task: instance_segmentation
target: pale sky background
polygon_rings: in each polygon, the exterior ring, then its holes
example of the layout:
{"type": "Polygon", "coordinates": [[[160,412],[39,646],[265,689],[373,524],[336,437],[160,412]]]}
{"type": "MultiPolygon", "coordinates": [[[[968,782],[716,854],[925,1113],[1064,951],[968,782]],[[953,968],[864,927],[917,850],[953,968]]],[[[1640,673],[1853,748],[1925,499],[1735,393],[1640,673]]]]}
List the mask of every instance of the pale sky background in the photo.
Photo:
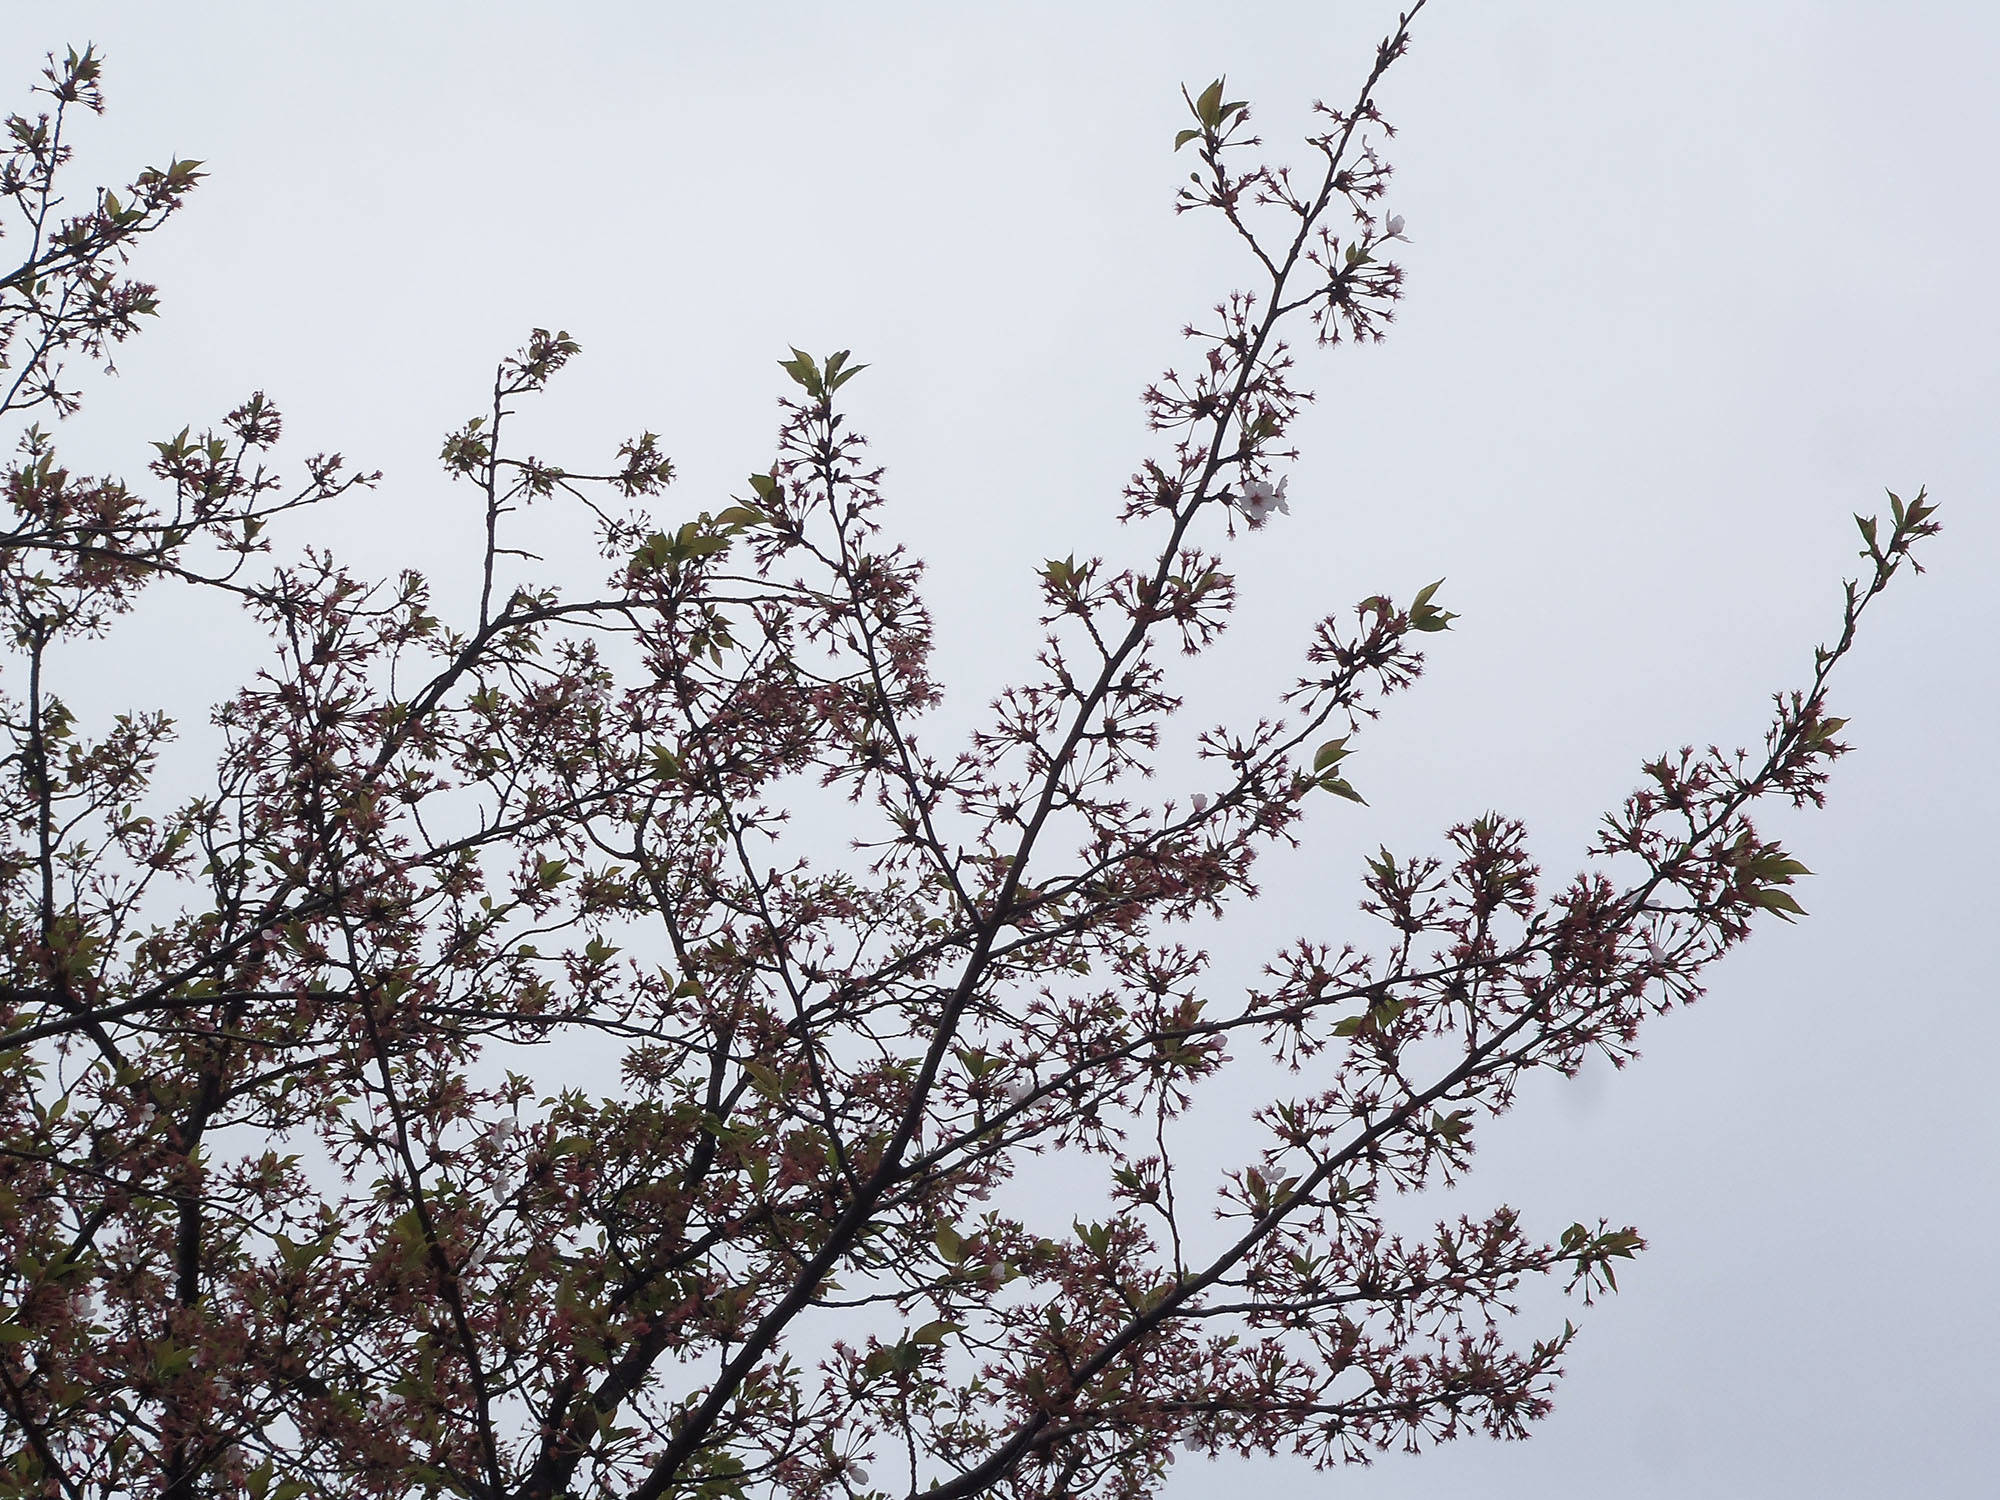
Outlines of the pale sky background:
{"type": "MultiPolygon", "coordinates": [[[[1578,1218],[1636,1222],[1653,1244],[1611,1301],[1587,1311],[1556,1412],[1525,1445],[1473,1441],[1316,1480],[1295,1464],[1185,1463],[1167,1494],[1201,1500],[1255,1484],[1308,1494],[1686,1497],[1990,1496],[2000,1480],[2000,1110],[1995,1101],[1994,868],[2000,348],[1993,151],[2000,140],[2000,10],[1988,4],[1439,3],[1385,88],[1409,290],[1387,344],[1302,357],[1320,402],[1300,432],[1290,515],[1231,553],[1246,603],[1222,651],[1188,679],[1192,722],[1254,711],[1290,673],[1311,619],[1363,596],[1449,578],[1440,600],[1464,617],[1350,763],[1372,807],[1329,807],[1218,950],[1239,975],[1289,936],[1373,938],[1354,908],[1362,852],[1431,850],[1446,825],[1494,806],[1526,817],[1553,884],[1652,753],[1686,742],[1754,743],[1773,692],[1802,682],[1856,560],[1851,513],[1928,483],[1948,530],[1873,616],[1832,697],[1855,742],[1823,815],[1771,821],[1811,868],[1805,924],[1772,927],[1714,974],[1710,999],[1651,1028],[1635,1068],[1541,1088],[1489,1135],[1465,1204],[1514,1203],[1547,1232],[1578,1218]]],[[[337,447],[389,477],[332,535],[360,563],[458,569],[473,511],[435,465],[440,434],[482,407],[493,363],[536,324],[569,328],[586,351],[530,419],[537,452],[577,466],[651,425],[683,468],[664,514],[712,507],[769,458],[785,348],[851,348],[874,368],[848,390],[888,472],[892,522],[930,562],[948,732],[1030,653],[1033,568],[1043,557],[1116,550],[1115,492],[1146,449],[1136,392],[1180,351],[1176,329],[1249,277],[1213,223],[1173,217],[1180,86],[1226,71],[1276,154],[1291,157],[1312,98],[1348,99],[1394,9],[1382,3],[943,5],[71,4],[13,8],[0,43],[5,108],[19,108],[41,51],[91,39],[109,58],[110,115],[87,133],[79,178],[194,155],[213,173],[180,222],[143,253],[166,310],[60,439],[76,467],[139,471],[146,440],[209,421],[260,386],[289,414],[292,456],[337,447]]],[[[102,702],[200,710],[239,670],[228,624],[201,617],[122,647],[102,702]]]]}

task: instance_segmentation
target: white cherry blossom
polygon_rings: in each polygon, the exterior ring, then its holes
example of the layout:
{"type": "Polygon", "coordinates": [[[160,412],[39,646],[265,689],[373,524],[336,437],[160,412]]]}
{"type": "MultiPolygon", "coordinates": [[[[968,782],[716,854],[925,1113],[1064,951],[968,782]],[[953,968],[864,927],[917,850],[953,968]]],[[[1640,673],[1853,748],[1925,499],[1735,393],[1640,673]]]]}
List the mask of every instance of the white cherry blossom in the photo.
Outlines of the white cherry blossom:
{"type": "Polygon", "coordinates": [[[1289,506],[1285,496],[1287,479],[1280,479],[1275,487],[1263,480],[1253,480],[1244,484],[1239,501],[1239,508],[1252,525],[1261,525],[1274,511],[1289,514],[1289,506]]]}

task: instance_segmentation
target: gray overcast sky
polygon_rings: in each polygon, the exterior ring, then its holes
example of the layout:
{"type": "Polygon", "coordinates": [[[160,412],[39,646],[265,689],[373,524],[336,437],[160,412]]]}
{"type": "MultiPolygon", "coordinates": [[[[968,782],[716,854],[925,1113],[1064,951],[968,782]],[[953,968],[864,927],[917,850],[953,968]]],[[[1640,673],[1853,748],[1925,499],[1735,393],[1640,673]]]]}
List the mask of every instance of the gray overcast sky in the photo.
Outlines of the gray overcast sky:
{"type": "MultiPolygon", "coordinates": [[[[1603,1485],[1641,1497],[1992,1495],[2000,1467],[1994,843],[2000,367],[1993,150],[2000,137],[2000,10],[1988,5],[1436,3],[1385,91],[1410,283],[1387,344],[1302,357],[1319,396],[1290,485],[1293,514],[1236,550],[1245,607],[1221,654],[1190,677],[1192,719],[1255,711],[1327,608],[1441,576],[1460,623],[1352,763],[1373,807],[1329,810],[1225,940],[1238,974],[1289,935],[1370,937],[1354,910],[1361,852],[1434,848],[1442,827],[1493,805],[1528,817],[1544,866],[1560,876],[1651,753],[1686,742],[1754,743],[1771,693],[1801,681],[1855,561],[1851,513],[1927,482],[1947,523],[1928,576],[1893,591],[1834,692],[1856,744],[1823,815],[1773,823],[1813,869],[1806,924],[1769,931],[1715,973],[1709,1000],[1653,1027],[1638,1066],[1535,1092],[1489,1139],[1465,1203],[1514,1202],[1545,1230],[1598,1215],[1639,1224],[1654,1246],[1583,1326],[1556,1413],[1522,1446],[1473,1441],[1328,1482],[1370,1495],[1544,1496],[1603,1485]]],[[[415,560],[450,578],[469,513],[434,463],[440,433],[480,408],[492,363],[536,323],[574,331],[586,355],[531,419],[539,452],[570,462],[651,425],[683,466],[670,509],[708,507],[769,458],[782,353],[850,346],[874,367],[851,390],[889,472],[893,522],[931,562],[943,676],[959,713],[979,706],[1030,650],[1031,568],[1044,556],[1116,550],[1115,491],[1145,450],[1136,391],[1179,352],[1174,330],[1248,276],[1214,226],[1172,216],[1179,86],[1225,72],[1281,156],[1314,97],[1348,98],[1393,7],[1374,3],[935,5],[108,4],[15,7],[0,48],[16,108],[42,49],[93,40],[109,57],[110,116],[86,136],[84,170],[108,175],[179,152],[213,172],[183,220],[143,256],[167,309],[62,439],[82,467],[139,469],[142,445],[265,387],[288,413],[297,453],[337,447],[389,476],[337,540],[375,567],[415,560]]],[[[187,620],[181,642],[131,653],[106,702],[217,697],[237,667],[215,622],[187,620]]],[[[1195,1500],[1254,1482],[1317,1488],[1296,1466],[1192,1461],[1168,1492],[1195,1500]]]]}

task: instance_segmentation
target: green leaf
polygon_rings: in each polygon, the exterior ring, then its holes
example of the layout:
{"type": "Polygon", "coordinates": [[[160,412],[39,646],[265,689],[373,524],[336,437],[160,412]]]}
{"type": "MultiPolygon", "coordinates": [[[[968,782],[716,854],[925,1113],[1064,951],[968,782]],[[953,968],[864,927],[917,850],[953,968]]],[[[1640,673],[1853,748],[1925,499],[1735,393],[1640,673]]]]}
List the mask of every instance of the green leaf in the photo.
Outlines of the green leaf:
{"type": "Polygon", "coordinates": [[[1430,1122],[1430,1130],[1452,1144],[1458,1143],[1470,1129],[1473,1111],[1469,1109],[1459,1109],[1448,1113],[1434,1112],[1430,1122]]]}
{"type": "Polygon", "coordinates": [[[147,1348],[153,1357],[153,1366],[157,1375],[170,1378],[187,1370],[193,1364],[193,1350],[177,1345],[172,1339],[163,1338],[148,1342],[147,1348]]]}
{"type": "Polygon", "coordinates": [[[673,543],[661,533],[655,532],[633,553],[629,565],[636,572],[655,572],[666,566],[673,558],[674,550],[673,543]]]}
{"type": "Polygon", "coordinates": [[[1419,591],[1411,607],[1410,618],[1412,628],[1421,632],[1435,632],[1448,629],[1450,621],[1458,617],[1455,613],[1436,608],[1430,602],[1436,591],[1445,580],[1441,578],[1419,591]]]}
{"type": "Polygon", "coordinates": [[[838,389],[867,367],[864,363],[848,366],[844,363],[849,357],[850,351],[840,350],[828,359],[825,370],[826,380],[826,388],[829,393],[838,389]]]}
{"type": "Polygon", "coordinates": [[[781,367],[793,381],[818,400],[825,396],[823,380],[816,363],[810,355],[794,347],[791,360],[779,362],[781,367]]]}
{"type": "Polygon", "coordinates": [[[1377,1033],[1395,1021],[1407,1008],[1407,1002],[1391,997],[1384,997],[1360,1015],[1344,1018],[1333,1027],[1333,1034],[1339,1037],[1350,1038],[1357,1035],[1377,1033]]]}
{"type": "Polygon", "coordinates": [[[1200,138],[1202,131],[1194,128],[1180,130],[1175,137],[1174,148],[1176,152],[1190,141],[1200,138]]]}
{"type": "Polygon", "coordinates": [[[1363,805],[1367,805],[1364,798],[1344,779],[1336,775],[1329,774],[1321,777],[1318,783],[1322,788],[1344,798],[1363,805]]]}
{"type": "Polygon", "coordinates": [[[1776,912],[1782,919],[1790,921],[1797,917],[1809,914],[1792,896],[1782,890],[1766,888],[1751,892],[1748,898],[1753,905],[1776,912]]]}
{"type": "Polygon", "coordinates": [[[1220,127],[1222,115],[1221,105],[1224,82],[1218,78],[1205,88],[1196,101],[1194,106],[1197,116],[1208,130],[1213,131],[1220,127]]]}
{"type": "Polygon", "coordinates": [[[1330,741],[1322,745],[1315,754],[1313,769],[1316,774],[1326,772],[1349,754],[1345,747],[1349,737],[1344,736],[1330,741]]]}

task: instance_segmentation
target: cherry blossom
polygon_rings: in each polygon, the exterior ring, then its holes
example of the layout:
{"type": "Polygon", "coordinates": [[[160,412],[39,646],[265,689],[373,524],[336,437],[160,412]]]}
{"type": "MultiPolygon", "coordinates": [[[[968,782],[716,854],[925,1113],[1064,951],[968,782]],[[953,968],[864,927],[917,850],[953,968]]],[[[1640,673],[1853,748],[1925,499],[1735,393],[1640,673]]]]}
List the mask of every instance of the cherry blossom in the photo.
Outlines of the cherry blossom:
{"type": "Polygon", "coordinates": [[[1254,527],[1262,525],[1273,512],[1289,514],[1289,506],[1285,496],[1287,479],[1281,478],[1275,487],[1262,480],[1253,480],[1243,485],[1237,506],[1254,527]]]}

